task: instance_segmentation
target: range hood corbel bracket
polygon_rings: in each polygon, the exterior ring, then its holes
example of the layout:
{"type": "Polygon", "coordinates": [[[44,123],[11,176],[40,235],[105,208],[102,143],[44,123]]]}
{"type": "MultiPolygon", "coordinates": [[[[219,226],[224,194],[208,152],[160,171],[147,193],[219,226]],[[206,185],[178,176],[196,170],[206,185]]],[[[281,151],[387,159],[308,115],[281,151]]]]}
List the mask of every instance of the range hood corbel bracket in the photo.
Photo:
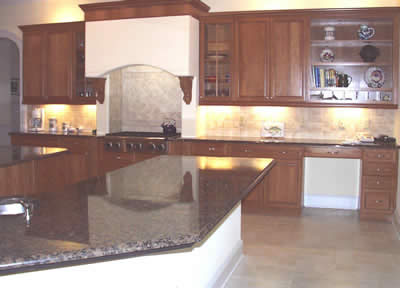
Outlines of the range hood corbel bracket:
{"type": "Polygon", "coordinates": [[[180,85],[184,95],[183,99],[186,104],[188,105],[191,103],[192,99],[192,90],[193,76],[178,76],[178,77],[180,81],[180,85]]]}

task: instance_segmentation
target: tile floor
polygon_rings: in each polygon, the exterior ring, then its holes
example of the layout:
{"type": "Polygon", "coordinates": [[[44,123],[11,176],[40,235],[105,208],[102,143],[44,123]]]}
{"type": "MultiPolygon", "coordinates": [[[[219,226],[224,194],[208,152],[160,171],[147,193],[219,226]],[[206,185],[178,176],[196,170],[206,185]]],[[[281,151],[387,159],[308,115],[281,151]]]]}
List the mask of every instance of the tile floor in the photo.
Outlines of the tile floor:
{"type": "Polygon", "coordinates": [[[244,244],[244,257],[230,278],[225,288],[261,287],[266,288],[332,288],[389,288],[400,287],[400,241],[391,223],[387,223],[367,221],[359,221],[357,211],[305,208],[301,217],[270,216],[251,214],[243,214],[242,232],[244,244]]]}

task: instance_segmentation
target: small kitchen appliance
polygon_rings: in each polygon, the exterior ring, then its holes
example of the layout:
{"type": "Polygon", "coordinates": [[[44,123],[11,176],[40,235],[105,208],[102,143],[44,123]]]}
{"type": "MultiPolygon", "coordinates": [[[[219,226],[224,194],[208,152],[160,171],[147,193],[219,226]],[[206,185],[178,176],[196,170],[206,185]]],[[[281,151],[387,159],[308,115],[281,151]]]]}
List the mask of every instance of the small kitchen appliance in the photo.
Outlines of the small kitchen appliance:
{"type": "Polygon", "coordinates": [[[56,132],[57,130],[57,119],[55,118],[50,118],[49,121],[49,131],[52,132],[56,132]]]}
{"type": "Polygon", "coordinates": [[[30,130],[33,131],[39,131],[43,130],[44,114],[44,109],[42,108],[37,108],[32,110],[32,118],[30,124],[31,125],[30,130]]]}

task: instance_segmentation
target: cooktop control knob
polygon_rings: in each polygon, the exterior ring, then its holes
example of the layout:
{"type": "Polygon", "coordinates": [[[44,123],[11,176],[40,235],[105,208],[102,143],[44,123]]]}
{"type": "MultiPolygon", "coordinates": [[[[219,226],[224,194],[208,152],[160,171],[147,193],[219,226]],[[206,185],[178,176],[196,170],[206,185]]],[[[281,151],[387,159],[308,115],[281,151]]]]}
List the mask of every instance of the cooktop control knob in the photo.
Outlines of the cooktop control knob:
{"type": "Polygon", "coordinates": [[[104,145],[106,149],[111,149],[113,147],[113,143],[111,142],[106,142],[108,143],[104,143],[106,144],[104,145]]]}
{"type": "Polygon", "coordinates": [[[132,143],[127,143],[127,149],[130,151],[134,150],[134,144],[132,143]]]}
{"type": "Polygon", "coordinates": [[[121,147],[121,143],[119,142],[116,143],[112,146],[116,149],[114,150],[119,150],[121,147]]]}
{"type": "Polygon", "coordinates": [[[155,144],[153,143],[149,143],[149,145],[148,146],[150,151],[156,151],[157,148],[155,144]]]}
{"type": "Polygon", "coordinates": [[[132,148],[136,151],[141,151],[143,147],[144,146],[140,143],[137,143],[133,144],[134,148],[132,148]]]}
{"type": "Polygon", "coordinates": [[[159,152],[165,152],[166,150],[166,145],[163,143],[157,144],[157,147],[156,147],[159,152]]]}

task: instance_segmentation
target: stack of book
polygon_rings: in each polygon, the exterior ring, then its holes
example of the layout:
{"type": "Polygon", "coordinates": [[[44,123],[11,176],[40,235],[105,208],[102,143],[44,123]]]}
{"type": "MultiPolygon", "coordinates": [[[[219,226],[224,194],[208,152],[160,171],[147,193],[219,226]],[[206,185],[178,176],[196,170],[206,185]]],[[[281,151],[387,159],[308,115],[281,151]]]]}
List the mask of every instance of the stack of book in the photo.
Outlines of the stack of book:
{"type": "Polygon", "coordinates": [[[312,75],[313,83],[315,88],[335,87],[339,87],[337,85],[337,72],[333,69],[326,69],[320,68],[316,66],[312,66],[312,75]]]}

